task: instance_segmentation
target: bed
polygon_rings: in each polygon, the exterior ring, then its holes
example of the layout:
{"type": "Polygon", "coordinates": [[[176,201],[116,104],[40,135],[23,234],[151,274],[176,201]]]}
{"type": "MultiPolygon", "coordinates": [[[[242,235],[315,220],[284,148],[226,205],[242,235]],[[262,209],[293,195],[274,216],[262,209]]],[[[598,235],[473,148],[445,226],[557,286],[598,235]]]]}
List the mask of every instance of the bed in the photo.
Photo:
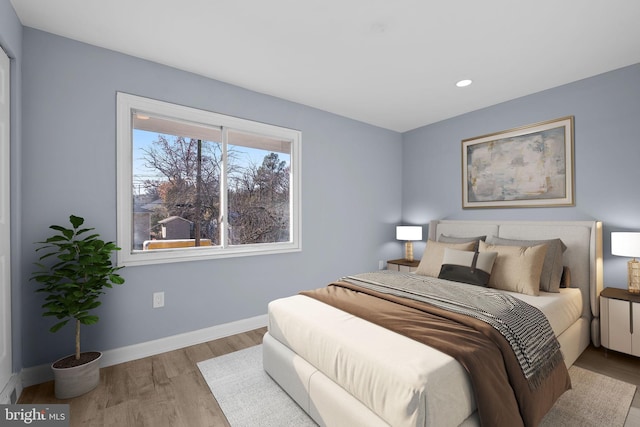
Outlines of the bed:
{"type": "MultiPolygon", "coordinates": [[[[478,405],[489,393],[479,393],[478,377],[471,375],[461,362],[440,350],[403,335],[345,309],[338,308],[310,294],[302,294],[271,301],[268,312],[268,330],[263,341],[263,360],[265,371],[321,426],[476,426],[481,424],[488,411],[483,409],[484,418],[478,415],[478,405]]],[[[562,259],[563,273],[571,276],[569,288],[529,296],[520,292],[498,291],[538,308],[544,314],[561,350],[565,367],[571,366],[591,341],[595,347],[600,345],[598,296],[602,288],[602,237],[601,223],[594,221],[476,221],[436,220],[429,224],[428,249],[431,242],[450,239],[455,242],[479,236],[489,236],[498,242],[560,239],[563,245],[562,259]]],[[[352,292],[337,286],[330,286],[332,292],[352,292]]],[[[545,403],[545,413],[556,399],[554,394],[553,401],[545,403]]],[[[497,246],[485,245],[487,250],[497,246]]]]}

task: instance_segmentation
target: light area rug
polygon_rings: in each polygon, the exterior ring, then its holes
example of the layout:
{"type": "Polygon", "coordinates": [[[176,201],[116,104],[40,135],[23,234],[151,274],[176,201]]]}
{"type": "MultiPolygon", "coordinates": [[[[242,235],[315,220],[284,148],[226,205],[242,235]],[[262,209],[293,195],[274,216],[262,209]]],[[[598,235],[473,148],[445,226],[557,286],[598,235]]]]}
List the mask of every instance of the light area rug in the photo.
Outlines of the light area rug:
{"type": "MultiPolygon", "coordinates": [[[[198,363],[198,367],[217,401],[232,427],[272,427],[292,426],[303,427],[316,425],[306,414],[264,371],[262,363],[262,346],[259,345],[198,363]]],[[[629,423],[625,424],[636,386],[574,366],[569,369],[573,388],[563,394],[557,403],[545,417],[539,426],[552,427],[603,427],[632,427],[629,423]]]]}
{"type": "Polygon", "coordinates": [[[236,427],[279,427],[290,426],[308,427],[317,426],[311,419],[271,378],[263,369],[262,358],[262,344],[197,363],[198,367],[231,426],[236,427]]]}
{"type": "Polygon", "coordinates": [[[559,426],[568,427],[600,427],[604,426],[631,427],[633,424],[625,423],[636,389],[635,385],[620,381],[573,365],[569,370],[572,383],[572,389],[567,391],[561,396],[552,409],[541,422],[540,427],[555,427],[559,426]]]}

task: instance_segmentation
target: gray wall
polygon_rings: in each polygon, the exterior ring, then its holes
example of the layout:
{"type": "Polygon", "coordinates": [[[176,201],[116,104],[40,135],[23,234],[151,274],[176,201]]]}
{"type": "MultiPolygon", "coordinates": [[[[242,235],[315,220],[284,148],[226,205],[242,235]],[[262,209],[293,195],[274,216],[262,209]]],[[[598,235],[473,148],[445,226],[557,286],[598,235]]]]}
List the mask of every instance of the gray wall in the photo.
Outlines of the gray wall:
{"type": "MultiPolygon", "coordinates": [[[[403,134],[403,218],[409,223],[426,224],[432,219],[447,218],[452,219],[601,220],[604,226],[605,286],[626,288],[626,258],[610,256],[610,231],[640,231],[640,197],[638,191],[640,180],[640,64],[631,66],[480,110],[411,131],[403,134]],[[569,115],[575,116],[575,207],[504,209],[462,209],[461,140],[569,115]]],[[[424,245],[418,245],[415,250],[421,255],[424,245]]]]}
{"type": "Polygon", "coordinates": [[[45,363],[72,352],[72,327],[51,335],[48,330],[53,320],[40,317],[41,295],[33,293],[34,284],[26,284],[36,258],[33,243],[47,237],[49,224],[66,223],[70,213],[85,217],[107,240],[116,239],[116,90],[295,129],[302,130],[302,252],[282,255],[258,256],[124,268],[125,285],[108,291],[98,312],[101,323],[84,328],[83,349],[107,350],[265,314],[268,301],[322,285],[347,273],[378,269],[378,260],[400,256],[400,246],[386,244],[394,239],[394,226],[401,218],[401,135],[397,133],[153,63],[31,29],[24,28],[23,93],[23,117],[28,117],[23,130],[22,220],[23,306],[23,365],[27,367],[45,363]],[[153,291],[165,291],[165,308],[151,309],[153,291]]]}

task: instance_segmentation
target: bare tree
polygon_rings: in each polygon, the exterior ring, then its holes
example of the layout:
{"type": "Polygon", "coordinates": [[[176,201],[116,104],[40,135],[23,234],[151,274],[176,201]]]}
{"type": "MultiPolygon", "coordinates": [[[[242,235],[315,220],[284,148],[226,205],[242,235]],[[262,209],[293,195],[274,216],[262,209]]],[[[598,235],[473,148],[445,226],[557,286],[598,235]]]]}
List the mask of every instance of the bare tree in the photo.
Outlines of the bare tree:
{"type": "Polygon", "coordinates": [[[152,147],[143,150],[146,167],[155,169],[163,175],[163,180],[146,181],[145,186],[159,195],[164,204],[156,209],[152,222],[157,224],[157,220],[173,216],[180,216],[198,225],[193,228],[198,231],[197,239],[202,238],[211,238],[215,245],[219,240],[217,234],[211,232],[220,215],[219,206],[221,155],[221,149],[219,144],[210,142],[203,143],[196,139],[180,137],[168,137],[164,135],[158,135],[158,139],[154,141],[152,147]]]}
{"type": "Polygon", "coordinates": [[[260,166],[252,165],[246,168],[243,173],[236,178],[236,184],[229,193],[230,210],[229,217],[231,243],[236,244],[278,242],[287,241],[289,237],[289,168],[286,161],[281,161],[277,153],[268,153],[260,166]]]}

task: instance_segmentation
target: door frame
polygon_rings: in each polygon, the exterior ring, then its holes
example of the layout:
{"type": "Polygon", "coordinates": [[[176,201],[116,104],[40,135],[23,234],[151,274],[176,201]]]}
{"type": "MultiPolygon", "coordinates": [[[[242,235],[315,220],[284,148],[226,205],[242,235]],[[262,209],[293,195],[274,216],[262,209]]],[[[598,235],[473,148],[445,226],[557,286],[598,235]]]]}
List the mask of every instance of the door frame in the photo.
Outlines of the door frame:
{"type": "Polygon", "coordinates": [[[16,387],[18,383],[18,376],[13,373],[12,347],[11,304],[11,228],[10,224],[11,208],[11,135],[10,127],[11,121],[11,61],[8,54],[0,46],[0,317],[0,404],[15,403],[16,397],[16,387]]]}

